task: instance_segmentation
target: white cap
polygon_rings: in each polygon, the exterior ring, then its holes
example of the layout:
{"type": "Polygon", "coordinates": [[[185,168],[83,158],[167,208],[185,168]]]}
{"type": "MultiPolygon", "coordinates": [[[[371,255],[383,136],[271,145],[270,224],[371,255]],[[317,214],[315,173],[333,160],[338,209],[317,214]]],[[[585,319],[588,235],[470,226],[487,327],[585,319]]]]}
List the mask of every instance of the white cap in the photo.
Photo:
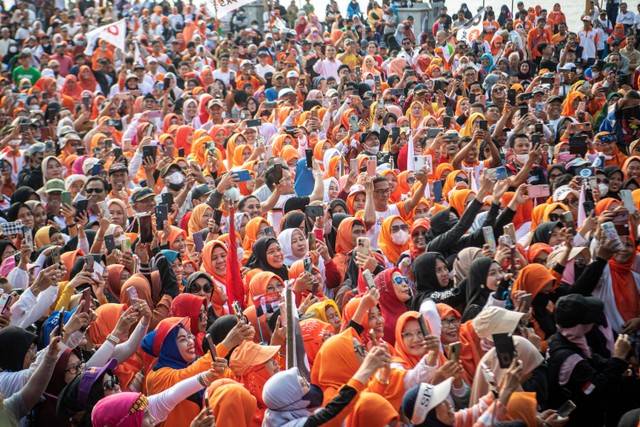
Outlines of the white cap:
{"type": "Polygon", "coordinates": [[[580,198],[580,194],[576,191],[572,189],[567,185],[564,185],[559,187],[554,191],[553,196],[553,201],[555,202],[559,202],[563,201],[571,194],[573,194],[576,198],[580,198]]]}
{"type": "Polygon", "coordinates": [[[282,98],[282,97],[292,93],[296,93],[293,90],[293,89],[287,87],[282,89],[281,89],[278,94],[278,98],[282,98]]]}
{"type": "Polygon", "coordinates": [[[423,423],[429,413],[449,396],[453,378],[449,378],[437,385],[432,385],[428,383],[421,383],[418,390],[411,420],[412,425],[418,425],[423,423]]]}
{"type": "Polygon", "coordinates": [[[492,340],[492,335],[504,333],[512,333],[518,325],[525,313],[508,310],[494,305],[483,309],[473,320],[473,327],[480,338],[492,340]]]}
{"type": "Polygon", "coordinates": [[[242,61],[240,65],[242,67],[246,65],[250,65],[253,63],[249,60],[246,59],[242,61]]]}
{"type": "Polygon", "coordinates": [[[299,78],[299,74],[296,71],[292,70],[287,73],[286,78],[299,78]]]}
{"type": "Polygon", "coordinates": [[[577,68],[576,67],[574,63],[565,63],[564,65],[559,68],[559,70],[564,70],[569,71],[573,68],[577,68]]]}

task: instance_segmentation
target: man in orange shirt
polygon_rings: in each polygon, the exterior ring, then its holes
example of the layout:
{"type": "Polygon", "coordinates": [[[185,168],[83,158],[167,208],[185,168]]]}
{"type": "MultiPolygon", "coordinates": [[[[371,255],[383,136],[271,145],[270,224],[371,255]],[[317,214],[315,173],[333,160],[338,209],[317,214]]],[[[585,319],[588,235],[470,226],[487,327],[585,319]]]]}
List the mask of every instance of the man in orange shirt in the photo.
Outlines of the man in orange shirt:
{"type": "Polygon", "coordinates": [[[266,80],[265,80],[256,73],[255,67],[250,60],[242,60],[240,67],[240,73],[236,80],[236,86],[238,89],[242,89],[246,83],[250,83],[256,92],[262,85],[266,84],[266,80]]]}
{"type": "Polygon", "coordinates": [[[483,23],[483,33],[484,35],[483,40],[490,43],[496,31],[500,30],[500,25],[495,19],[495,13],[491,10],[486,13],[486,19],[483,23]]]}
{"type": "Polygon", "coordinates": [[[526,10],[522,10],[519,14],[518,18],[514,22],[514,28],[519,23],[523,25],[524,31],[529,32],[534,26],[530,19],[528,19],[528,13],[526,10]]]}
{"type": "Polygon", "coordinates": [[[537,64],[539,63],[541,55],[537,47],[539,43],[544,42],[550,45],[552,37],[551,33],[545,29],[546,19],[542,18],[539,18],[536,27],[528,32],[527,43],[527,48],[530,58],[537,64]]]}

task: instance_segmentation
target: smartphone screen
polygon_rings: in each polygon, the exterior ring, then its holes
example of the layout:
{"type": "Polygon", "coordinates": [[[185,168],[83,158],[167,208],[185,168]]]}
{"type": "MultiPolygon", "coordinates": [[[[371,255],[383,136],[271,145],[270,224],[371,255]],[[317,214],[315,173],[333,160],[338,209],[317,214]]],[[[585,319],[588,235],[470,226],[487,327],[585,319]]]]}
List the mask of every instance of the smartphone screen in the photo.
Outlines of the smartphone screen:
{"type": "Polygon", "coordinates": [[[141,243],[151,243],[153,239],[152,227],[151,216],[149,215],[142,215],[138,218],[140,227],[140,239],[141,243]]]}

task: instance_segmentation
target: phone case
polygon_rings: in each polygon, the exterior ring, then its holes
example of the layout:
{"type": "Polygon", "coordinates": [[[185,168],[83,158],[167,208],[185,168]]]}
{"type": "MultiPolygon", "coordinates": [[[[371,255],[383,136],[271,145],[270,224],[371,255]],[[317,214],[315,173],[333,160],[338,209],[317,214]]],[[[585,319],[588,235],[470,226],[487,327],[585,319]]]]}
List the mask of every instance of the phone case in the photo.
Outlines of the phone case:
{"type": "Polygon", "coordinates": [[[485,241],[485,243],[489,245],[489,248],[491,252],[495,253],[497,248],[494,234],[493,229],[491,226],[486,226],[482,228],[485,241]]]}

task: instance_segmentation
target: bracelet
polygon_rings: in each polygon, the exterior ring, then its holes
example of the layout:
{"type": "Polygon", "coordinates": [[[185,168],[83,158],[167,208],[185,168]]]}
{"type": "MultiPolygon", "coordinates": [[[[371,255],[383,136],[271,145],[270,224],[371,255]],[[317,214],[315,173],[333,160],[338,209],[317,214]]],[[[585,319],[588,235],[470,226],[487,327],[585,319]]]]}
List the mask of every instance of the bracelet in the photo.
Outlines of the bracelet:
{"type": "Polygon", "coordinates": [[[211,383],[211,382],[207,377],[205,374],[202,373],[198,375],[198,380],[204,387],[208,387],[211,383]]]}
{"type": "Polygon", "coordinates": [[[109,334],[106,339],[111,342],[115,345],[116,345],[120,343],[120,339],[114,335],[113,334],[109,334]]]}
{"type": "Polygon", "coordinates": [[[96,237],[95,237],[94,241],[104,241],[104,238],[96,237]]]}
{"type": "Polygon", "coordinates": [[[202,386],[206,387],[206,385],[204,381],[203,376],[202,374],[198,374],[196,377],[198,381],[202,386]]]}

